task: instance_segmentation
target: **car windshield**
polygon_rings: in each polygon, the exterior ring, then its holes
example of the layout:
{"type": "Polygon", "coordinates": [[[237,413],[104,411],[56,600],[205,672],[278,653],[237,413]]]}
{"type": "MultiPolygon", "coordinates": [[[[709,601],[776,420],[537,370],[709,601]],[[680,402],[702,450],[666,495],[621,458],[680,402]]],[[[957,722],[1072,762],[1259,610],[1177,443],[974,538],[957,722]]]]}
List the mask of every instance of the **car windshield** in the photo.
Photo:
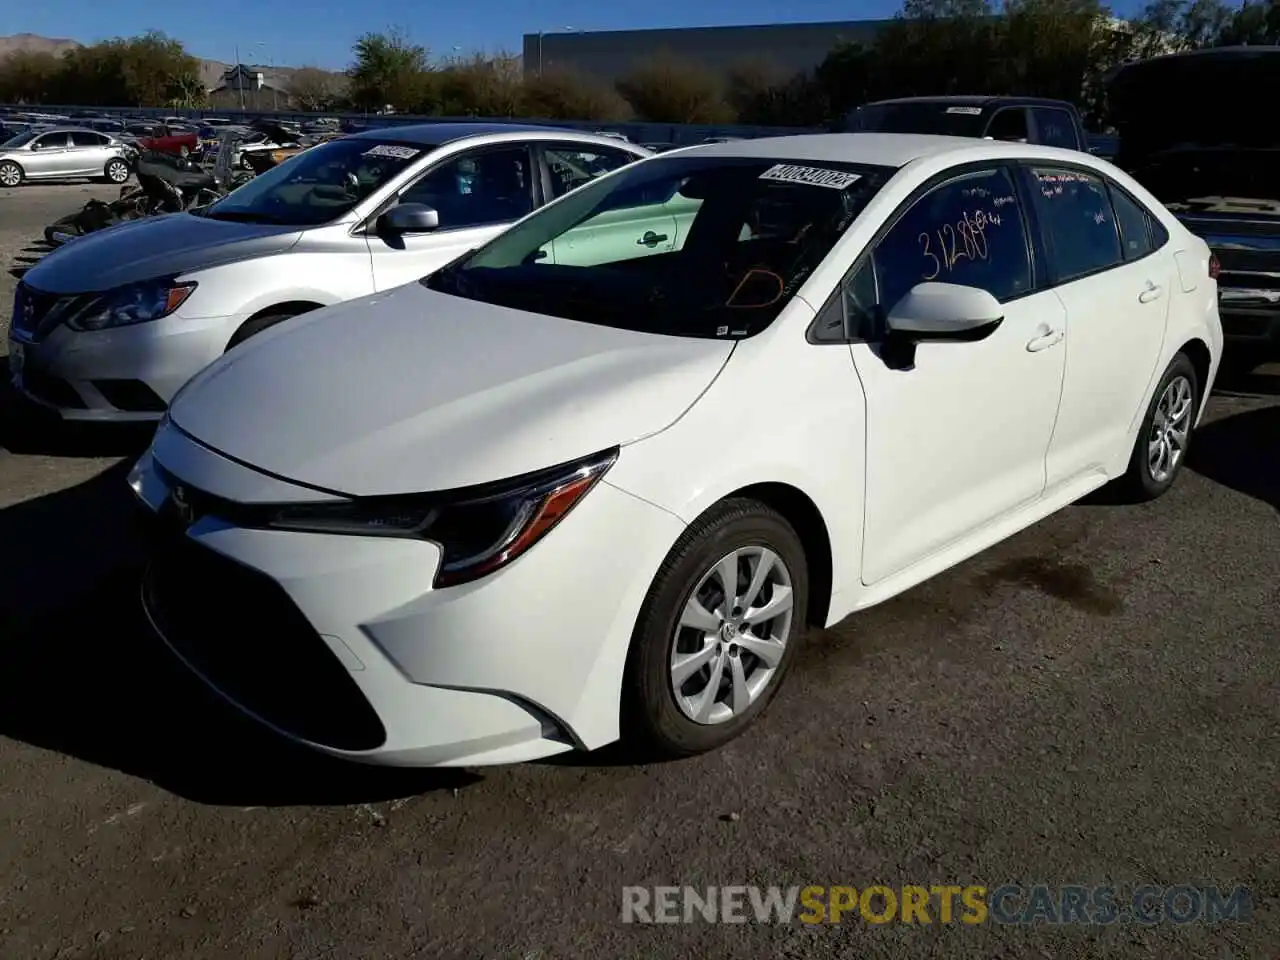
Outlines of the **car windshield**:
{"type": "Polygon", "coordinates": [[[980,106],[949,103],[945,101],[918,101],[912,102],[871,104],[858,108],[849,115],[846,126],[848,132],[910,133],[961,136],[980,136],[983,128],[983,110],[980,106]]]}
{"type": "Polygon", "coordinates": [[[588,184],[527,218],[474,253],[423,279],[430,289],[495,305],[639,331],[703,338],[744,338],[760,332],[775,319],[894,170],[849,163],[694,155],[652,158],[588,184]]]}
{"type": "Polygon", "coordinates": [[[330,222],[346,214],[433,149],[424,144],[364,139],[332,141],[308,150],[254,178],[202,211],[200,215],[213,219],[302,226],[312,226],[330,222]]]}
{"type": "Polygon", "coordinates": [[[27,131],[18,134],[0,144],[0,148],[10,149],[24,146],[36,137],[39,131],[27,131]]]}

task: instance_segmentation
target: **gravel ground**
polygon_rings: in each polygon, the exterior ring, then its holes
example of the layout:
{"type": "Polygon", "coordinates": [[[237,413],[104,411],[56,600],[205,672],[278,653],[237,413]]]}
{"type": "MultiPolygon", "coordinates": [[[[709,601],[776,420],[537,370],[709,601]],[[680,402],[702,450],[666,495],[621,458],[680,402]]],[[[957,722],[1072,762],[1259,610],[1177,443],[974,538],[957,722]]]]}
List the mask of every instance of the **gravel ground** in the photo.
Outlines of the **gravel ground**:
{"type": "MultiPolygon", "coordinates": [[[[978,957],[1275,957],[1280,937],[1280,791],[1280,368],[1266,368],[1214,399],[1192,466],[1169,496],[1152,506],[1078,505],[905,595],[814,637],[783,693],[752,735],[712,755],[670,765],[634,766],[616,752],[485,771],[396,772],[337,765],[273,740],[216,702],[163,655],[139,623],[134,594],[138,552],[125,533],[124,462],[144,437],[48,435],[47,449],[25,446],[0,457],[0,957],[398,957],[978,957]],[[1138,884],[1248,886],[1256,903],[1247,923],[1137,926],[869,925],[853,915],[840,924],[622,924],[624,885],[1032,884],[1114,884],[1123,899],[1138,884]]],[[[0,251],[7,266],[47,221],[108,188],[47,185],[0,192],[0,251]]],[[[2,274],[0,302],[8,303],[13,280],[2,274]]]]}

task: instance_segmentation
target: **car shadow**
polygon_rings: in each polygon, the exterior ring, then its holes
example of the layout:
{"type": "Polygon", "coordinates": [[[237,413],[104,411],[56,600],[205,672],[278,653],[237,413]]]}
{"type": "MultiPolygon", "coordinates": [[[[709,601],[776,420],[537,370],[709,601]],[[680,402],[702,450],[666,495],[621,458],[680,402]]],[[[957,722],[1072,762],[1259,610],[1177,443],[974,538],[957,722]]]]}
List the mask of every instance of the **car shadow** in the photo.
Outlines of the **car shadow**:
{"type": "MultiPolygon", "coordinates": [[[[154,435],[156,425],[152,423],[83,423],[64,421],[55,413],[28,400],[6,383],[0,386],[0,448],[16,454],[91,458],[136,456],[141,454],[154,435]]],[[[8,355],[0,359],[0,372],[8,369],[8,355]]]]}
{"type": "Polygon", "coordinates": [[[1280,363],[1260,364],[1254,365],[1238,362],[1224,366],[1214,386],[1214,395],[1245,397],[1261,397],[1280,396],[1280,363]]]}
{"type": "Polygon", "coordinates": [[[1267,406],[1220,418],[1204,424],[1197,429],[1186,466],[1204,477],[1269,504],[1280,511],[1280,406],[1267,406]]]}
{"type": "Polygon", "coordinates": [[[325,805],[383,801],[471,785],[481,778],[466,771],[398,770],[337,761],[284,740],[227,706],[174,659],[148,625],[139,600],[139,581],[146,554],[132,527],[134,504],[126,483],[127,461],[75,487],[0,510],[0,542],[6,574],[0,584],[0,735],[144,779],[172,793],[203,804],[240,806],[325,805]]]}

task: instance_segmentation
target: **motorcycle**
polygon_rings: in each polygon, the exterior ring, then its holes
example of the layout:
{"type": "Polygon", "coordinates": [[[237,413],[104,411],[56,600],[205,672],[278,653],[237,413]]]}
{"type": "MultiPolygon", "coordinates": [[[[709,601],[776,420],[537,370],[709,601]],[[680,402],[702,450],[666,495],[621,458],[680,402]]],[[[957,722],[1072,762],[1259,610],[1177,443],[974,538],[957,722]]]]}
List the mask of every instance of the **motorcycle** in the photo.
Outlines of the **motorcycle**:
{"type": "Polygon", "coordinates": [[[89,200],[81,210],[58,219],[44,229],[45,241],[56,247],[90,233],[124,222],[168,213],[181,212],[212,203],[251,177],[244,174],[222,178],[195,163],[167,154],[146,152],[139,155],[133,167],[137,183],[124,185],[116,201],[89,200]]]}

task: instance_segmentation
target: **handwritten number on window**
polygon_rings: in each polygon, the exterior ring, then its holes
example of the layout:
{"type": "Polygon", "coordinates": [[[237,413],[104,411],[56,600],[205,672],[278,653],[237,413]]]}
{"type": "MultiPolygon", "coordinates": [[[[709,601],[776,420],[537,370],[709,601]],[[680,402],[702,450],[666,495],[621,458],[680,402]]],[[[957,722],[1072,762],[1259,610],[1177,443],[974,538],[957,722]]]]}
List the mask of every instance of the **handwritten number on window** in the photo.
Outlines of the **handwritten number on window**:
{"type": "Polygon", "coordinates": [[[990,225],[999,226],[1002,221],[1001,215],[979,210],[975,212],[965,211],[955,224],[948,223],[933,231],[932,237],[928,232],[922,232],[916,237],[921,246],[922,255],[930,267],[922,277],[925,282],[936,279],[944,270],[952,272],[961,260],[986,262],[991,252],[984,230],[990,225]],[[934,253],[931,241],[935,236],[942,255],[934,253]]]}

